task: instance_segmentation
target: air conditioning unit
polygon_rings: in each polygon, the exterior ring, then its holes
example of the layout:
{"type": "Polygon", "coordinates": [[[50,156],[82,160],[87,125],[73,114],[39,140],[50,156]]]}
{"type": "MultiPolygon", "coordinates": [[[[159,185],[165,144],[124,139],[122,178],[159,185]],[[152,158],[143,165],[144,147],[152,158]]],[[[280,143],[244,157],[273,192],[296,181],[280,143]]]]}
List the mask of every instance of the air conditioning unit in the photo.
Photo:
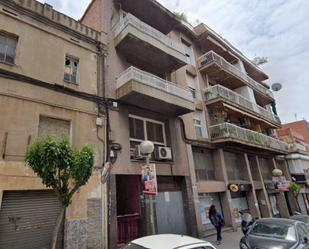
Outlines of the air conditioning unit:
{"type": "Polygon", "coordinates": [[[170,147],[156,147],[155,152],[155,159],[158,160],[171,160],[172,158],[172,152],[170,147]]]}

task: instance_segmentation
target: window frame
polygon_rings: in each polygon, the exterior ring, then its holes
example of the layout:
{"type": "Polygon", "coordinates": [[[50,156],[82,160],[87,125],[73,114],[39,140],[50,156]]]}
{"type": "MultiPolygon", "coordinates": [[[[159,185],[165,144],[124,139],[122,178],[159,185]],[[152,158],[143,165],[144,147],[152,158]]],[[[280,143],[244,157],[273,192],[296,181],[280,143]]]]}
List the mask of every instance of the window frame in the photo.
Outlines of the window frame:
{"type": "Polygon", "coordinates": [[[199,118],[195,116],[193,119],[193,122],[195,134],[197,137],[204,137],[203,131],[203,127],[201,118],[199,118]],[[196,128],[199,128],[201,131],[201,135],[198,135],[196,131],[196,128]],[[199,121],[200,124],[196,124],[196,122],[194,121],[199,121]]]}
{"type": "Polygon", "coordinates": [[[77,85],[79,85],[80,81],[79,78],[80,80],[80,59],[77,57],[69,54],[65,54],[64,65],[64,70],[63,79],[65,82],[77,85]],[[72,74],[70,74],[70,79],[65,79],[65,75],[68,73],[65,72],[66,64],[66,60],[69,59],[71,60],[69,61],[77,61],[76,79],[76,82],[72,81],[72,74]]]}
{"type": "MultiPolygon", "coordinates": [[[[167,147],[165,146],[167,145],[166,140],[165,123],[160,121],[155,120],[148,118],[141,117],[136,115],[129,114],[129,118],[137,119],[143,121],[143,125],[144,135],[145,140],[148,140],[148,138],[147,129],[147,121],[150,122],[161,125],[162,126],[163,138],[163,143],[155,141],[153,141],[149,140],[149,141],[153,142],[156,145],[163,146],[167,147]]],[[[129,137],[129,140],[133,142],[143,142],[144,140],[133,138],[129,137]]],[[[128,132],[130,133],[130,131],[128,132]]],[[[130,136],[130,134],[128,135],[130,136]]]]}
{"type": "Polygon", "coordinates": [[[15,47],[14,53],[13,62],[6,61],[5,59],[7,56],[7,48],[6,51],[4,54],[4,59],[2,60],[0,60],[0,63],[2,63],[10,65],[15,65],[17,52],[17,48],[19,37],[17,35],[10,33],[9,33],[3,30],[0,30],[0,36],[5,37],[3,38],[14,40],[16,42],[15,47]]]}

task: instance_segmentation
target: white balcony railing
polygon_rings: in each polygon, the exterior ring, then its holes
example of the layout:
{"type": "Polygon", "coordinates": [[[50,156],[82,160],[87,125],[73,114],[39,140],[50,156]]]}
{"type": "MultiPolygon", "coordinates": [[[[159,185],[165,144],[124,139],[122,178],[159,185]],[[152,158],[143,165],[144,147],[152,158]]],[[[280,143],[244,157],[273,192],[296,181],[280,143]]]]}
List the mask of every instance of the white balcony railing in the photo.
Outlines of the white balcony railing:
{"type": "Polygon", "coordinates": [[[244,97],[237,93],[231,90],[220,85],[216,85],[206,89],[205,94],[206,101],[209,101],[216,98],[220,97],[232,102],[253,112],[266,119],[271,122],[274,122],[278,124],[281,124],[280,118],[276,115],[272,113],[264,108],[250,101],[244,97]]]}
{"type": "Polygon", "coordinates": [[[222,67],[225,70],[231,73],[240,78],[244,81],[252,88],[256,90],[269,97],[274,98],[272,91],[271,91],[258,82],[254,80],[245,73],[243,72],[239,69],[225,60],[224,58],[212,51],[210,51],[198,58],[198,62],[199,68],[206,66],[208,64],[215,63],[222,67]]]}
{"type": "Polygon", "coordinates": [[[128,82],[132,80],[136,81],[142,84],[155,88],[184,99],[188,101],[193,102],[193,97],[191,92],[187,88],[179,86],[174,83],[165,80],[159,77],[131,66],[123,72],[121,74],[118,78],[117,81],[117,88],[119,88],[128,82]]]}
{"type": "Polygon", "coordinates": [[[212,141],[221,140],[227,139],[227,140],[231,139],[240,141],[250,145],[255,145],[262,148],[274,150],[282,152],[287,153],[289,149],[289,145],[281,140],[270,137],[261,133],[246,129],[240,127],[236,125],[229,123],[224,123],[216,125],[210,126],[210,132],[212,141]]]}
{"type": "Polygon", "coordinates": [[[125,17],[121,19],[119,23],[116,26],[114,30],[114,37],[116,37],[129,25],[131,25],[142,32],[143,32],[148,35],[159,41],[170,48],[179,52],[183,54],[185,54],[185,46],[180,43],[176,41],[174,41],[164,34],[147,24],[143,22],[131,14],[129,12],[125,17]]]}

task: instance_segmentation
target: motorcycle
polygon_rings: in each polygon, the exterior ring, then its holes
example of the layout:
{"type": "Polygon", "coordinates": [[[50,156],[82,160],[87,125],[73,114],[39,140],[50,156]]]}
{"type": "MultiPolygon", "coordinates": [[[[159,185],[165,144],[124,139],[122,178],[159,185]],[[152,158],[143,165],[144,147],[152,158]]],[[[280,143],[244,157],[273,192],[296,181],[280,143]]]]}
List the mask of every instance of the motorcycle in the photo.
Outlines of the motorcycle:
{"type": "Polygon", "coordinates": [[[251,226],[254,222],[255,221],[251,215],[250,213],[246,213],[246,212],[239,211],[239,213],[241,216],[241,228],[244,235],[246,234],[251,226]]]}

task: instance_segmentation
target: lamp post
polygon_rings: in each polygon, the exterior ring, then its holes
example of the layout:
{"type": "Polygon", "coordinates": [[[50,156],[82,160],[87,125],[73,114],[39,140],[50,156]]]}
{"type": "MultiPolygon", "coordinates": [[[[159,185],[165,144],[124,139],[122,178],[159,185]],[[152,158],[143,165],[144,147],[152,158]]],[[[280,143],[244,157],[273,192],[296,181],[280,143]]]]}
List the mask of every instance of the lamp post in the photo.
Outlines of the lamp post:
{"type": "MultiPolygon", "coordinates": [[[[154,149],[154,145],[151,141],[145,140],[140,145],[140,150],[142,155],[144,155],[147,166],[150,162],[150,155],[153,153],[154,149]]],[[[146,199],[148,199],[149,205],[150,224],[150,230],[151,234],[155,234],[154,217],[153,196],[148,194],[146,199]]]]}

